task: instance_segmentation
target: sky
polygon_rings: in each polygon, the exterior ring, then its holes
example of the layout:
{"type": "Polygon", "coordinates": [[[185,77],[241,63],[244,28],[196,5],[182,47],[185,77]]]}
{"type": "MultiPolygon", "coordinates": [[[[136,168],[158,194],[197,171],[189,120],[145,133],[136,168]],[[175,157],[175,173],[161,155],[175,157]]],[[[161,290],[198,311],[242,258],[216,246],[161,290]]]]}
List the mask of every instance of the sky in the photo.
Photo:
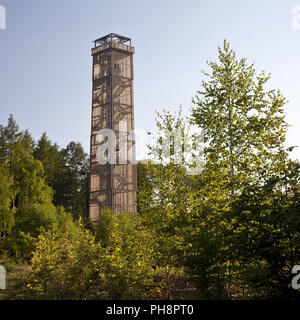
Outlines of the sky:
{"type": "MultiPolygon", "coordinates": [[[[289,102],[286,107],[286,119],[290,126],[287,138],[288,145],[299,145],[300,123],[300,0],[212,0],[208,1],[198,0],[108,0],[0,0],[0,5],[6,9],[6,30],[0,30],[0,124],[6,124],[10,112],[14,115],[22,130],[28,129],[37,140],[45,131],[50,138],[64,148],[71,140],[81,142],[88,153],[89,148],[92,89],[92,63],[91,50],[93,40],[112,32],[132,38],[132,44],[137,49],[134,57],[135,77],[134,81],[135,97],[135,125],[138,130],[151,131],[155,125],[155,110],[167,109],[175,112],[181,104],[186,115],[190,110],[192,98],[201,87],[202,76],[201,69],[209,70],[205,62],[217,59],[217,48],[223,44],[224,39],[228,40],[239,58],[246,57],[250,63],[255,62],[258,71],[263,70],[272,74],[270,82],[271,88],[279,88],[289,102]]],[[[138,158],[143,158],[143,143],[138,143],[138,158]]],[[[300,159],[300,147],[293,152],[292,157],[300,159]]],[[[0,27],[4,20],[0,13],[0,27]]]]}

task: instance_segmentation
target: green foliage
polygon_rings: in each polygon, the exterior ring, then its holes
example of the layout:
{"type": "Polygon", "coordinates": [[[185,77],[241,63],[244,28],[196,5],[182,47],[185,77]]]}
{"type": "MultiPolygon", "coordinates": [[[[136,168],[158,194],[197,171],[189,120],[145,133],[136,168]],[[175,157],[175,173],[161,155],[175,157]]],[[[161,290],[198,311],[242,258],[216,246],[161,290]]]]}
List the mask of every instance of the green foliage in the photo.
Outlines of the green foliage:
{"type": "Polygon", "coordinates": [[[152,167],[150,163],[138,162],[137,165],[137,211],[141,213],[142,212],[144,212],[146,208],[150,206],[152,202],[152,198],[154,194],[154,183],[151,179],[151,169],[152,167]]]}
{"type": "Polygon", "coordinates": [[[53,197],[53,201],[56,206],[63,206],[73,214],[74,219],[83,218],[87,216],[88,208],[88,187],[89,163],[87,154],[84,151],[80,143],[70,142],[66,148],[60,150],[57,144],[50,141],[45,132],[38,142],[33,153],[36,159],[40,160],[43,164],[45,175],[45,179],[48,185],[52,188],[54,193],[53,197]]]}
{"type": "Polygon", "coordinates": [[[19,131],[19,127],[13,117],[10,113],[7,126],[4,127],[2,124],[0,127],[0,162],[3,163],[8,160],[10,156],[10,152],[9,147],[20,138],[21,134],[19,131]]]}
{"type": "MultiPolygon", "coordinates": [[[[162,284],[154,278],[156,273],[153,268],[154,252],[152,235],[141,227],[138,216],[125,213],[119,216],[106,212],[102,220],[110,231],[103,237],[105,244],[100,241],[96,241],[93,235],[82,227],[80,223],[69,222],[65,224],[65,230],[48,231],[41,234],[38,239],[32,262],[33,272],[36,278],[34,283],[29,286],[43,297],[88,299],[95,298],[118,299],[141,298],[153,298],[161,293],[162,284]]],[[[100,223],[97,229],[101,233],[100,223]]]]}
{"type": "Polygon", "coordinates": [[[224,40],[224,47],[219,49],[218,62],[208,62],[211,73],[203,72],[209,79],[202,82],[202,89],[193,100],[192,121],[202,129],[206,145],[205,151],[206,167],[214,169],[217,167],[221,168],[224,178],[228,183],[228,189],[232,194],[245,185],[254,183],[260,179],[260,175],[265,173],[271,175],[281,169],[286,157],[284,146],[287,124],[284,119],[284,107],[287,101],[278,90],[264,90],[271,76],[264,73],[257,74],[253,64],[248,65],[246,59],[238,60],[234,51],[230,49],[230,44],[224,40]]]}
{"type": "Polygon", "coordinates": [[[204,74],[210,78],[204,82],[194,101],[191,120],[204,133],[204,150],[205,166],[199,175],[187,176],[183,165],[176,160],[176,150],[170,141],[170,152],[167,156],[163,151],[165,147],[163,135],[188,127],[180,112],[174,115],[167,112],[158,115],[157,129],[161,134],[150,148],[150,154],[155,157],[156,163],[143,164],[138,173],[144,178],[139,183],[138,199],[139,211],[144,218],[147,226],[153,226],[153,231],[161,245],[160,250],[165,264],[167,260],[175,266],[184,266],[186,275],[190,275],[198,289],[198,297],[203,299],[221,299],[235,296],[244,297],[286,297],[292,294],[289,283],[291,267],[297,262],[299,249],[296,241],[299,230],[297,207],[298,200],[295,191],[298,187],[296,164],[288,161],[288,153],[291,149],[284,148],[287,125],[284,119],[284,106],[286,101],[279,91],[272,90],[266,91],[264,87],[270,77],[263,72],[257,76],[254,65],[248,65],[245,59],[238,60],[226,41],[223,49],[219,49],[219,61],[208,63],[212,72],[204,74]],[[270,186],[270,181],[276,181],[274,188],[270,186]]]}
{"type": "Polygon", "coordinates": [[[155,297],[160,290],[159,283],[155,283],[155,272],[153,268],[156,262],[157,256],[156,254],[157,244],[150,231],[143,227],[141,218],[137,215],[129,213],[123,213],[119,216],[107,211],[101,215],[96,231],[96,235],[100,242],[106,249],[107,254],[106,259],[106,278],[107,284],[112,292],[112,297],[119,299],[130,298],[146,298],[155,297]]]}
{"type": "Polygon", "coordinates": [[[88,155],[84,151],[82,145],[79,143],[72,142],[64,149],[62,149],[61,153],[63,157],[65,165],[65,171],[63,177],[63,190],[60,190],[60,198],[63,194],[63,198],[60,204],[64,206],[66,209],[72,213],[74,218],[78,219],[79,217],[84,218],[88,215],[88,196],[89,170],[89,162],[88,155]]]}
{"type": "Polygon", "coordinates": [[[11,232],[11,230],[14,225],[14,216],[13,211],[10,207],[11,203],[11,192],[12,182],[9,175],[8,169],[0,165],[0,174],[1,178],[0,189],[0,232],[3,236],[3,237],[7,234],[11,232]]]}
{"type": "Polygon", "coordinates": [[[55,207],[51,203],[47,204],[43,203],[44,204],[34,203],[22,208],[17,210],[16,215],[16,232],[20,231],[28,233],[32,236],[37,237],[39,233],[39,229],[42,228],[49,229],[51,225],[57,222],[57,212],[55,207]]]}
{"type": "Polygon", "coordinates": [[[28,131],[23,133],[18,131],[18,127],[14,119],[10,115],[8,125],[1,130],[0,148],[1,154],[0,172],[2,177],[0,187],[0,213],[1,239],[0,248],[1,252],[8,252],[12,255],[24,257],[29,257],[34,246],[34,240],[40,232],[41,227],[47,230],[61,219],[58,214],[58,210],[54,206],[52,202],[52,197],[53,193],[50,187],[46,183],[44,179],[44,171],[42,163],[34,158],[32,151],[34,143],[28,131]],[[24,239],[31,239],[29,242],[24,239]]]}
{"type": "MultiPolygon", "coordinates": [[[[223,49],[219,48],[219,61],[207,63],[211,68],[211,73],[204,73],[209,77],[208,81],[203,81],[201,90],[193,101],[195,106],[192,111],[192,121],[203,130],[205,141],[205,170],[196,183],[199,201],[194,210],[196,220],[187,239],[191,244],[186,261],[186,266],[196,281],[201,296],[205,298],[218,297],[230,297],[234,287],[243,287],[243,295],[259,297],[286,296],[289,290],[290,268],[283,257],[291,251],[290,234],[286,234],[284,230],[289,229],[284,206],[275,200],[270,182],[272,178],[277,177],[277,191],[287,202],[290,187],[284,184],[284,172],[288,171],[287,160],[288,151],[284,147],[287,125],[284,119],[284,111],[285,99],[278,90],[265,91],[264,87],[270,77],[263,72],[257,76],[254,65],[247,65],[246,59],[238,59],[225,40],[223,49]]],[[[291,175],[295,178],[295,172],[291,175]]],[[[293,252],[298,248],[294,247],[293,252]]]]}
{"type": "Polygon", "coordinates": [[[263,187],[250,188],[244,191],[240,198],[234,203],[232,212],[228,217],[233,228],[228,231],[228,255],[232,261],[239,261],[240,267],[238,277],[245,283],[247,283],[249,287],[255,295],[269,297],[296,298],[298,293],[290,288],[291,276],[290,277],[293,266],[300,263],[300,240],[299,236],[300,224],[299,206],[300,202],[299,186],[300,178],[300,164],[290,161],[287,166],[282,178],[275,177],[267,181],[263,187]],[[282,190],[283,183],[285,186],[282,190]]]}
{"type": "Polygon", "coordinates": [[[55,142],[54,145],[44,132],[41,137],[38,141],[34,149],[33,154],[36,159],[41,161],[43,165],[44,171],[44,178],[47,183],[52,189],[57,189],[61,182],[60,176],[64,173],[64,162],[60,152],[58,146],[55,142]]]}
{"type": "Polygon", "coordinates": [[[65,230],[48,231],[41,234],[38,239],[32,260],[32,269],[35,276],[35,281],[28,285],[31,289],[38,292],[40,297],[56,299],[79,298],[86,298],[87,291],[92,295],[89,297],[103,298],[106,294],[105,290],[100,287],[98,291],[97,285],[101,282],[101,273],[99,273],[99,263],[101,264],[103,252],[99,244],[95,243],[94,238],[89,232],[84,230],[80,224],[75,224],[72,222],[65,223],[65,230]],[[95,290],[92,289],[96,286],[95,290]]]}
{"type": "Polygon", "coordinates": [[[149,154],[152,159],[137,164],[138,182],[137,204],[138,214],[123,213],[117,216],[108,210],[102,211],[96,226],[87,220],[89,160],[80,143],[72,142],[62,150],[44,134],[36,144],[28,132],[20,132],[15,120],[10,116],[7,126],[0,126],[0,254],[25,259],[32,265],[32,278],[27,281],[28,296],[49,299],[161,299],[185,298],[179,290],[193,288],[193,298],[206,299],[258,298],[263,299],[299,299],[299,292],[291,289],[291,268],[300,262],[300,192],[300,163],[287,158],[292,148],[284,148],[287,126],[284,116],[285,99],[279,91],[265,89],[270,77],[263,72],[258,75],[253,64],[249,65],[245,59],[238,59],[226,40],[216,62],[209,62],[210,72],[204,72],[207,78],[194,100],[191,118],[183,118],[181,107],[177,113],[166,111],[157,114],[153,145],[149,146],[149,154]],[[197,138],[203,134],[203,156],[197,138]],[[195,135],[190,132],[191,124],[197,127],[195,135]],[[201,165],[201,170],[188,171],[201,165]]]}

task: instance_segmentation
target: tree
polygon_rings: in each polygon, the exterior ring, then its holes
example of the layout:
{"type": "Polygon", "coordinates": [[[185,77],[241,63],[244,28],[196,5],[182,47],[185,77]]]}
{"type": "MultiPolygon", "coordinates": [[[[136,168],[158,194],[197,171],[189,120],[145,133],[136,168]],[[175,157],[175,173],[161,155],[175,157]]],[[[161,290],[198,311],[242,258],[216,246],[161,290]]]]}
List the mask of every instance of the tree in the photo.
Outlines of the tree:
{"type": "Polygon", "coordinates": [[[14,225],[14,213],[12,209],[11,211],[11,203],[12,199],[11,194],[11,180],[9,174],[8,169],[2,165],[0,165],[0,174],[1,178],[0,189],[0,239],[6,237],[6,235],[10,233],[14,225]]]}
{"type": "Polygon", "coordinates": [[[280,177],[274,176],[267,181],[262,187],[248,187],[233,204],[233,209],[228,217],[228,224],[233,227],[226,231],[229,256],[231,261],[238,261],[239,265],[237,277],[248,289],[248,293],[255,297],[289,299],[294,298],[299,299],[298,292],[291,288],[291,271],[293,266],[300,263],[300,217],[299,213],[300,205],[300,195],[299,191],[300,181],[300,163],[289,160],[280,177]]]}
{"type": "Polygon", "coordinates": [[[15,119],[14,119],[12,114],[10,114],[8,121],[7,126],[4,127],[2,124],[0,127],[0,141],[1,159],[2,161],[6,160],[8,155],[6,147],[10,144],[12,144],[22,135],[19,131],[19,127],[15,119]]]}
{"type": "Polygon", "coordinates": [[[286,100],[278,90],[265,90],[264,88],[271,76],[261,72],[258,76],[253,64],[248,65],[246,59],[237,59],[235,52],[231,50],[228,42],[224,41],[223,49],[219,48],[219,62],[208,62],[212,73],[203,72],[205,76],[209,77],[208,81],[202,81],[202,88],[193,100],[194,106],[192,113],[192,122],[202,128],[206,145],[205,151],[206,165],[214,170],[221,170],[226,181],[227,179],[231,196],[245,185],[255,183],[262,175],[280,171],[286,158],[286,152],[284,148],[285,136],[287,129],[287,124],[284,119],[284,107],[286,100]]]}
{"type": "MultiPolygon", "coordinates": [[[[217,62],[208,62],[212,73],[203,73],[210,78],[202,83],[202,88],[193,101],[192,120],[204,133],[205,151],[205,169],[197,181],[199,202],[195,203],[194,212],[195,219],[191,224],[191,232],[186,239],[192,244],[187,252],[186,265],[205,297],[230,297],[234,287],[252,288],[259,283],[263,286],[266,296],[271,296],[271,290],[283,284],[287,286],[287,275],[289,270],[285,252],[289,252],[291,243],[288,239],[295,236],[296,229],[291,230],[289,221],[293,215],[287,214],[286,208],[290,187],[284,184],[284,173],[287,169],[289,149],[284,146],[287,128],[284,115],[284,108],[286,101],[279,90],[266,90],[265,86],[271,77],[263,72],[257,75],[254,65],[248,65],[246,59],[238,60],[235,53],[230,48],[229,44],[225,40],[223,49],[219,48],[219,58],[217,62]],[[276,256],[275,251],[281,252],[276,256]],[[256,275],[251,278],[250,273],[256,275]],[[206,290],[209,286],[213,290],[206,290]],[[275,186],[272,181],[276,181],[275,186]]],[[[258,289],[255,294],[262,296],[258,289]]],[[[298,247],[293,245],[293,252],[298,247]]],[[[274,295],[280,296],[279,291],[274,295]]]]}
{"type": "Polygon", "coordinates": [[[34,157],[38,160],[42,162],[44,169],[44,176],[47,183],[55,192],[54,197],[54,203],[57,203],[56,198],[59,196],[55,193],[58,191],[62,184],[61,177],[64,173],[64,164],[65,166],[64,160],[57,144],[52,142],[47,136],[44,132],[41,137],[38,141],[33,153],[34,157]]]}
{"type": "Polygon", "coordinates": [[[151,205],[154,192],[153,188],[154,184],[151,180],[151,164],[142,162],[138,162],[137,165],[137,212],[142,213],[145,209],[151,205]]]}
{"type": "Polygon", "coordinates": [[[73,214],[74,218],[78,219],[78,217],[86,218],[88,211],[88,194],[89,172],[89,162],[88,155],[84,151],[83,147],[80,143],[70,142],[65,149],[61,151],[65,164],[65,170],[63,178],[64,180],[64,186],[63,190],[60,190],[60,196],[62,196],[63,194],[62,205],[73,214]]]}
{"type": "MultiPolygon", "coordinates": [[[[151,134],[154,136],[153,144],[149,146],[149,154],[153,160],[138,165],[138,202],[139,214],[143,217],[144,225],[152,231],[159,244],[158,255],[156,264],[178,275],[172,279],[173,284],[179,280],[186,282],[188,277],[184,277],[182,273],[182,268],[185,260],[187,245],[185,238],[190,231],[190,224],[195,205],[195,190],[193,187],[196,176],[190,175],[189,169],[194,166],[199,164],[199,157],[201,157],[201,149],[197,148],[195,136],[190,134],[189,129],[190,126],[188,122],[182,115],[181,108],[178,113],[172,114],[166,110],[162,113],[157,113],[156,124],[156,130],[151,134]]],[[[169,271],[164,275],[171,280],[169,271]]]]}
{"type": "Polygon", "coordinates": [[[74,218],[78,220],[78,217],[86,217],[88,208],[88,185],[89,163],[87,154],[84,151],[80,143],[70,142],[66,148],[60,149],[56,143],[52,143],[45,133],[40,138],[34,151],[34,156],[43,163],[46,182],[54,190],[53,203],[57,206],[63,206],[72,213],[74,218]]]}
{"type": "Polygon", "coordinates": [[[34,150],[35,144],[35,142],[32,136],[28,130],[25,130],[22,134],[22,139],[24,146],[28,151],[28,152],[32,154],[34,150]]]}
{"type": "Polygon", "coordinates": [[[18,132],[18,126],[11,115],[7,127],[2,127],[0,149],[1,147],[2,161],[0,165],[0,170],[3,176],[0,186],[0,197],[1,233],[5,235],[4,242],[2,248],[14,255],[23,252],[22,233],[35,237],[39,234],[40,227],[49,228],[56,220],[56,210],[52,203],[52,198],[53,194],[51,188],[46,183],[43,178],[44,172],[42,162],[34,158],[32,154],[33,140],[28,131],[24,132],[18,132]]]}

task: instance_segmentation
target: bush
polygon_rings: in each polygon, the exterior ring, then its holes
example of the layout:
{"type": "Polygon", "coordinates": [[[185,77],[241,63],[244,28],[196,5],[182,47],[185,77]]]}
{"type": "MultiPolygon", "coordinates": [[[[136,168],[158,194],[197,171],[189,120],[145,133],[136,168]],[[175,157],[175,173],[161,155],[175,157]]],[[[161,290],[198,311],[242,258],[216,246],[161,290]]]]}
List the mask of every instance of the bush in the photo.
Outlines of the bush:
{"type": "Polygon", "coordinates": [[[109,226],[106,230],[110,230],[107,234],[100,236],[101,222],[98,226],[97,235],[98,242],[90,231],[84,229],[81,223],[66,222],[64,229],[49,230],[41,233],[38,238],[32,261],[32,268],[35,279],[29,286],[33,290],[39,293],[41,297],[49,299],[142,299],[156,298],[162,295],[163,283],[157,278],[157,271],[153,268],[155,260],[154,240],[151,233],[142,228],[141,222],[138,216],[124,213],[118,217],[107,212],[103,218],[109,226]]]}

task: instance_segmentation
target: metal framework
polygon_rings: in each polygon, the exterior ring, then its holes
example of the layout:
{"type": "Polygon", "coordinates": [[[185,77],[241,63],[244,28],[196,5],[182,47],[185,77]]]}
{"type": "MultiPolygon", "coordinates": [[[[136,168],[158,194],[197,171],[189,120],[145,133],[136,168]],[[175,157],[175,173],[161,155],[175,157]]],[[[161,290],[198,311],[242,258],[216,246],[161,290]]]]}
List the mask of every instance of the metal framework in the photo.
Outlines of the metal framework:
{"type": "Polygon", "coordinates": [[[127,37],[122,36],[114,33],[111,33],[94,41],[95,47],[96,47],[105,43],[112,42],[112,41],[122,43],[129,44],[131,47],[131,39],[127,37]]]}
{"type": "Polygon", "coordinates": [[[109,207],[114,213],[129,212],[136,212],[136,192],[137,186],[136,165],[132,164],[130,160],[135,160],[135,142],[133,137],[127,140],[127,162],[120,164],[120,134],[124,135],[123,128],[120,128],[120,122],[126,123],[126,136],[134,129],[134,107],[133,84],[134,75],[133,72],[133,61],[134,47],[131,46],[131,39],[113,33],[94,41],[95,46],[92,50],[93,62],[93,94],[92,111],[90,163],[90,205],[89,216],[92,221],[97,222],[103,209],[109,207]],[[98,142],[97,135],[101,129],[110,129],[114,130],[116,137],[116,164],[108,164],[102,165],[97,162],[96,156],[97,150],[103,141],[98,142]]]}

